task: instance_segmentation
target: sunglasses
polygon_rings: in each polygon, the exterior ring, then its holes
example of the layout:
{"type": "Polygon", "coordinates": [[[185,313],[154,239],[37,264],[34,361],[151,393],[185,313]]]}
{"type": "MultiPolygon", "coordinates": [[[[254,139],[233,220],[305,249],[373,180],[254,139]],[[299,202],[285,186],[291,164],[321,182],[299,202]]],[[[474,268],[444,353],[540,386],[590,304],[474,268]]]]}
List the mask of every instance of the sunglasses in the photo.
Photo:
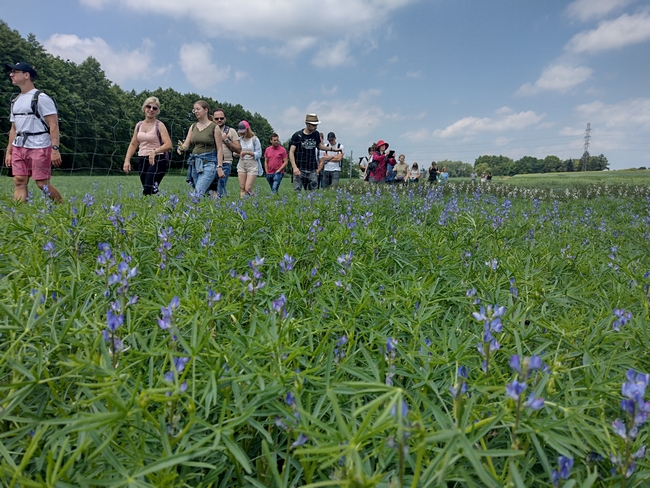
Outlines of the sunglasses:
{"type": "Polygon", "coordinates": [[[225,117],[214,117],[214,120],[220,121],[221,120],[225,120],[225,117]]]}
{"type": "Polygon", "coordinates": [[[153,110],[154,112],[159,110],[159,107],[150,105],[146,105],[145,108],[148,110],[153,110]]]}

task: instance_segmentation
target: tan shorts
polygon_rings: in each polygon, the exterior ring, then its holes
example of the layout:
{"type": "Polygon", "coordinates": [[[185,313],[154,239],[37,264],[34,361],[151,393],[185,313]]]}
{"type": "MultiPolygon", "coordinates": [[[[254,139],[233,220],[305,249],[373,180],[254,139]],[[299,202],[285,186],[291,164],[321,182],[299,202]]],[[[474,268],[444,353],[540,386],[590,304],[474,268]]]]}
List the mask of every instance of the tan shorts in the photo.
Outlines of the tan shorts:
{"type": "Polygon", "coordinates": [[[258,165],[257,160],[253,159],[240,159],[237,166],[237,172],[242,173],[258,175],[258,165]]]}

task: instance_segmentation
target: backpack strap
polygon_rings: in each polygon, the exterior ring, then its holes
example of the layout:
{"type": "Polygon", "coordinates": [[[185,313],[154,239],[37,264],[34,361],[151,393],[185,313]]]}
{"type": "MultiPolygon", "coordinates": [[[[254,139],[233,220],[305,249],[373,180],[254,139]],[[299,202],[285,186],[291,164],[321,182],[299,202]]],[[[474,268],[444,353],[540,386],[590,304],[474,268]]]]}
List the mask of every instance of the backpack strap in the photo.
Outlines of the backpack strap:
{"type": "Polygon", "coordinates": [[[32,112],[16,113],[13,112],[14,103],[20,95],[15,96],[11,103],[11,113],[15,116],[19,115],[22,116],[27,116],[31,115],[37,118],[42,124],[45,130],[38,132],[17,132],[15,136],[23,138],[23,148],[29,137],[32,136],[41,135],[50,133],[50,127],[40,113],[38,109],[38,103],[39,97],[43,92],[40,90],[36,90],[32,96],[30,108],[32,112]]]}

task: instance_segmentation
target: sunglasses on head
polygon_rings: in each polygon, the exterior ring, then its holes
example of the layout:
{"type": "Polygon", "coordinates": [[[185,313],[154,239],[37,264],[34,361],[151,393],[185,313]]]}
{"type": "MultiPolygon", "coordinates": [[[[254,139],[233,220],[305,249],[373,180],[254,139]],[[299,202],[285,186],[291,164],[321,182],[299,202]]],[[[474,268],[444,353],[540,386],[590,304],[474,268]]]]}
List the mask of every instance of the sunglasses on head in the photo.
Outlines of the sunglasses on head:
{"type": "Polygon", "coordinates": [[[156,106],[150,105],[146,105],[145,108],[149,110],[157,111],[160,109],[156,106]]]}

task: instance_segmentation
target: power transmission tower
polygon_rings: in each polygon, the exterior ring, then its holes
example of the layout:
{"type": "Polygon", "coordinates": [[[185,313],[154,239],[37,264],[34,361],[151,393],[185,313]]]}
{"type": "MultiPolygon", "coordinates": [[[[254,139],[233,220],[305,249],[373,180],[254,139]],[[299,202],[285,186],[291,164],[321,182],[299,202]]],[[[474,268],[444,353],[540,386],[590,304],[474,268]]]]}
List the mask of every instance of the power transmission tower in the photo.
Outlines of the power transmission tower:
{"type": "Polygon", "coordinates": [[[591,136],[591,128],[590,123],[587,123],[587,126],[584,137],[584,146],[583,144],[584,150],[583,155],[581,160],[582,162],[582,171],[587,171],[587,164],[590,156],[589,153],[589,148],[591,136]]]}

